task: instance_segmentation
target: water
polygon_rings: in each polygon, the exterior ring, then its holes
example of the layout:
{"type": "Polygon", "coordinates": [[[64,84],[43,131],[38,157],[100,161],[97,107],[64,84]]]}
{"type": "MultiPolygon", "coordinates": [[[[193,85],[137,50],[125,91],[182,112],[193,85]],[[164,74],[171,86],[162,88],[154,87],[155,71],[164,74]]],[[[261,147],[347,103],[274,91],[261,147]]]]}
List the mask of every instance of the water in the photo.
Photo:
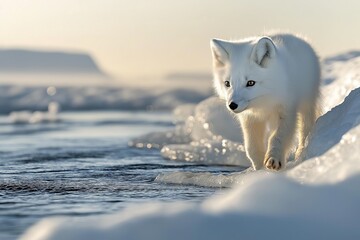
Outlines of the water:
{"type": "Polygon", "coordinates": [[[199,165],[188,163],[168,161],[161,158],[158,150],[145,150],[129,148],[126,143],[133,137],[153,131],[165,130],[173,127],[170,114],[165,113],[127,112],[75,112],[61,114],[62,121],[57,123],[30,125],[18,125],[10,124],[5,116],[0,116],[0,239],[14,239],[24,232],[28,227],[44,217],[55,216],[84,216],[106,214],[119,210],[130,204],[151,201],[170,201],[179,200],[198,201],[214,193],[216,189],[179,185],[168,185],[154,182],[155,177],[160,173],[177,171],[210,172],[231,172],[239,170],[235,167],[220,167],[199,165]]]}

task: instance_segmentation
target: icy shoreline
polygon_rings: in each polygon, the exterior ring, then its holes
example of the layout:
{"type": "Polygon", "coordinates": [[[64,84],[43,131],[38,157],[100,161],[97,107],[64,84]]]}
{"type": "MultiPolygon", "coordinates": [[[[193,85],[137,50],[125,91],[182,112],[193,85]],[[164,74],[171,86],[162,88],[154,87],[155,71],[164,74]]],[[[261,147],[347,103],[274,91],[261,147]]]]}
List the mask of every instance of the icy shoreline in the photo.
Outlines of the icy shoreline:
{"type": "MultiPolygon", "coordinates": [[[[189,184],[217,187],[233,187],[226,192],[210,198],[199,204],[184,202],[166,203],[152,203],[130,207],[119,213],[99,218],[91,218],[80,220],[64,218],[45,219],[31,228],[23,235],[22,239],[179,239],[264,239],[268,238],[285,239],[360,239],[360,209],[358,205],[360,198],[359,184],[360,180],[360,152],[359,148],[360,130],[360,54],[347,57],[342,54],[324,61],[324,84],[322,88],[324,96],[324,107],[327,112],[319,118],[309,140],[307,152],[308,160],[290,166],[279,174],[263,170],[249,171],[228,175],[215,175],[207,173],[176,172],[158,175],[156,181],[166,183],[189,184]]],[[[154,147],[163,148],[163,156],[175,161],[190,161],[211,164],[232,164],[246,167],[248,161],[241,157],[241,134],[233,129],[237,127],[233,118],[220,108],[221,103],[214,99],[208,99],[196,106],[188,106],[178,110],[176,129],[165,133],[156,133],[134,139],[131,144],[157,143],[154,147]]]]}

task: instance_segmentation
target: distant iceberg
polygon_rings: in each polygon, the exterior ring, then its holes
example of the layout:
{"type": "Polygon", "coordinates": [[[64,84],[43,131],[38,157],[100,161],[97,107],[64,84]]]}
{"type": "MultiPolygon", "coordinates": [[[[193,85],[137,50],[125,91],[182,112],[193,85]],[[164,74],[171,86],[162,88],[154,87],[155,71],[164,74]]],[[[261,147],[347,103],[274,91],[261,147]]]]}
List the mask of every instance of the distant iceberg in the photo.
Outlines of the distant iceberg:
{"type": "Polygon", "coordinates": [[[89,74],[106,75],[99,67],[94,60],[89,54],[76,52],[53,51],[20,49],[0,49],[0,72],[13,73],[51,73],[74,74],[89,74]]]}

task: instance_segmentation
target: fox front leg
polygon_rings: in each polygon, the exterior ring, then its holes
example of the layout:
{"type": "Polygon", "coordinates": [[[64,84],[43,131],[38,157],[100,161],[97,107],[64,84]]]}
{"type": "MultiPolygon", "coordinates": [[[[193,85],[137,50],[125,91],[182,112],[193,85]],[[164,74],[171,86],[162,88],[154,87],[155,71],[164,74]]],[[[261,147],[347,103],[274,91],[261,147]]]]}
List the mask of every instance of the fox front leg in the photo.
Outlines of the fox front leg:
{"type": "Polygon", "coordinates": [[[264,165],[267,169],[274,170],[279,170],[285,167],[286,161],[286,156],[289,150],[294,135],[296,123],[296,111],[291,109],[287,110],[283,109],[276,113],[277,115],[274,116],[277,120],[275,125],[272,130],[268,143],[268,146],[264,161],[264,165]]]}
{"type": "Polygon", "coordinates": [[[263,160],[265,153],[266,148],[265,141],[264,136],[265,138],[265,122],[250,116],[244,116],[240,118],[240,120],[244,137],[244,143],[247,157],[251,160],[252,166],[255,171],[263,167],[263,160]]]}

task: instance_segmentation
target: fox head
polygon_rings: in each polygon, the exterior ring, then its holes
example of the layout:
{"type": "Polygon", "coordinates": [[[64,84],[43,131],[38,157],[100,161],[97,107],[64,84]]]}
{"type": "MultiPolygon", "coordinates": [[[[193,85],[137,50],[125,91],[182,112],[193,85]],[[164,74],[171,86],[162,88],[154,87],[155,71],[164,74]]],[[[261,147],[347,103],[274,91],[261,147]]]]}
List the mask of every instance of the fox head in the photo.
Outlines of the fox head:
{"type": "Polygon", "coordinates": [[[276,97],[277,93],[281,94],[284,90],[284,72],[280,63],[279,51],[272,39],[268,37],[247,40],[240,42],[232,42],[215,39],[211,39],[211,47],[213,59],[214,87],[220,98],[224,99],[228,108],[235,113],[239,113],[247,109],[263,107],[271,101],[272,96],[276,97]]]}

